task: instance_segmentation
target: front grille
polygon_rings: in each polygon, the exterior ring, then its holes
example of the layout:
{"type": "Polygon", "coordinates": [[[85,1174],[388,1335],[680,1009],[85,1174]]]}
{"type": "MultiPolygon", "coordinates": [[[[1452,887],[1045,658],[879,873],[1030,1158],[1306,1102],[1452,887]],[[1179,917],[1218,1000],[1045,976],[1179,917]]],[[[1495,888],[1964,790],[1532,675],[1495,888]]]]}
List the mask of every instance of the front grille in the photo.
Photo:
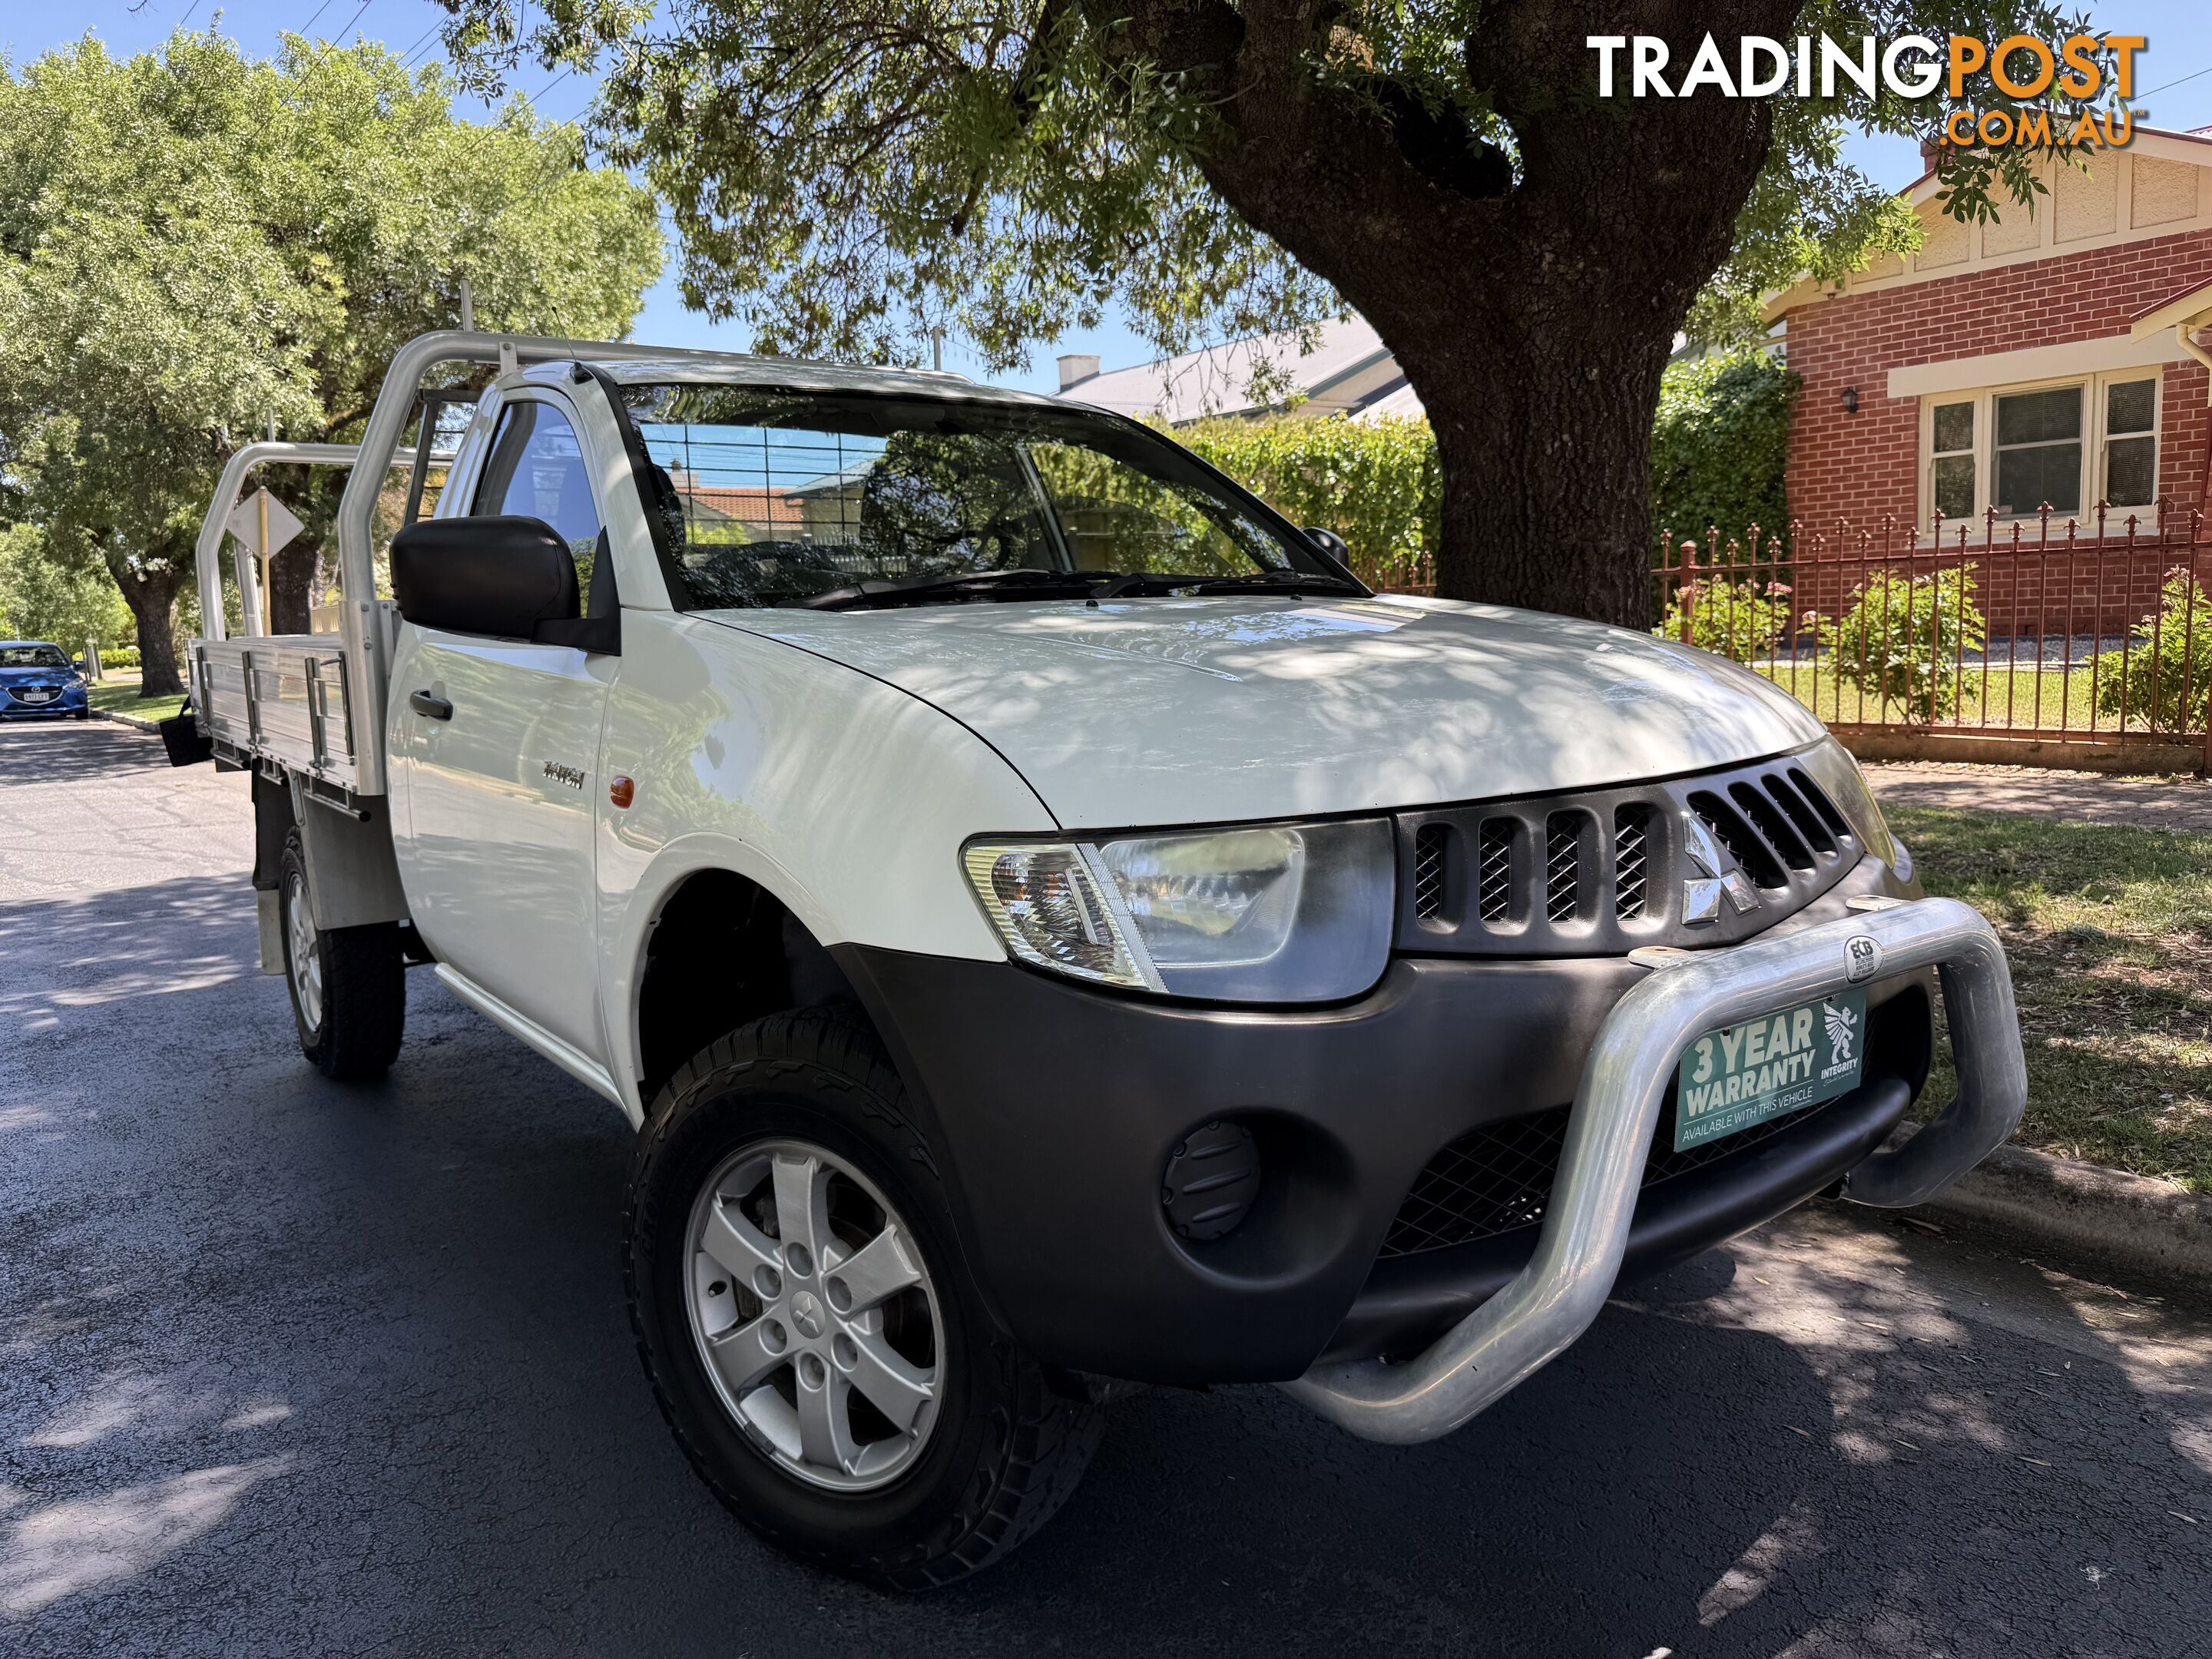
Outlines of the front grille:
{"type": "Polygon", "coordinates": [[[1516,825],[1508,819],[1491,819],[1481,825],[1479,914],[1483,923],[1493,925],[1507,922],[1510,916],[1512,896],[1512,850],[1516,825]]]}
{"type": "MultiPolygon", "coordinates": [[[[1740,943],[1820,896],[1858,865],[1866,849],[1835,805],[1815,775],[1851,763],[1840,751],[1821,750],[1692,776],[1587,792],[1406,811],[1397,814],[1401,863],[1399,947],[1426,955],[1549,957],[1623,955],[1643,945],[1705,946],[1740,943]],[[1713,876],[1692,859],[1692,844],[1704,842],[1687,821],[1702,823],[1727,865],[1739,866],[1759,891],[1759,904],[1747,912],[1731,903],[1696,923],[1684,920],[1686,884],[1713,876]]],[[[1856,782],[1838,776],[1839,792],[1856,782]]]]}
{"type": "Polygon", "coordinates": [[[1615,817],[1614,868],[1615,872],[1615,915],[1625,921],[1638,919],[1645,915],[1648,900],[1649,855],[1650,808],[1633,805],[1618,809],[1615,817]]]}
{"type": "Polygon", "coordinates": [[[1416,915],[1425,921],[1433,920],[1443,912],[1446,892],[1446,842],[1451,832],[1444,824],[1425,825],[1417,836],[1414,877],[1414,905],[1416,915]]]}
{"type": "Polygon", "coordinates": [[[1571,919],[1579,912],[1581,849],[1578,822],[1572,813],[1551,814],[1547,824],[1547,917],[1554,923],[1571,919]]]}
{"type": "MultiPolygon", "coordinates": [[[[1538,1223],[1544,1214],[1564,1146],[1571,1108],[1562,1107],[1484,1126],[1443,1147],[1425,1167],[1394,1219],[1380,1254],[1390,1257],[1472,1243],[1538,1223]]],[[[1671,1099],[1656,1129],[1641,1184],[1645,1189],[1753,1146],[1837,1103],[1826,1101],[1680,1152],[1673,1149],[1674,1109],[1671,1099]]]]}
{"type": "Polygon", "coordinates": [[[11,694],[16,701],[29,706],[42,706],[49,704],[58,699],[61,694],[58,688],[39,686],[21,686],[11,689],[11,694]]]}

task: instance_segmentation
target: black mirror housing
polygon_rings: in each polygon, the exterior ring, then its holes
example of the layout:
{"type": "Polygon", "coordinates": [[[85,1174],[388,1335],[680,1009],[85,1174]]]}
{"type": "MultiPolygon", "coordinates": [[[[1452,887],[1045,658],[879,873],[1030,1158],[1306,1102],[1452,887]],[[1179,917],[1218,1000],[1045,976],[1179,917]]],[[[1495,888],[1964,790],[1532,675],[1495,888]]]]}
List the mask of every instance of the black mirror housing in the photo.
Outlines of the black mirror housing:
{"type": "Polygon", "coordinates": [[[1303,533],[1324,553],[1350,571],[1352,556],[1348,544],[1339,533],[1324,526],[1308,526],[1302,527],[1303,533]]]}
{"type": "Polygon", "coordinates": [[[527,516],[487,516],[422,520],[400,531],[390,550],[393,592],[401,616],[418,626],[518,640],[537,640],[542,624],[575,623],[581,615],[574,558],[567,543],[549,523],[527,516]]]}

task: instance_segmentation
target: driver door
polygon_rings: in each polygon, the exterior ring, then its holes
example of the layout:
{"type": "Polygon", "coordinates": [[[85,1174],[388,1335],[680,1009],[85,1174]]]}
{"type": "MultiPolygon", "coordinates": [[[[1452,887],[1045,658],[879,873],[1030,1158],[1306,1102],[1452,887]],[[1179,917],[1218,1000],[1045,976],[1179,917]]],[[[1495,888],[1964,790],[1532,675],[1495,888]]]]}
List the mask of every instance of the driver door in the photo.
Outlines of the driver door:
{"type": "MultiPolygon", "coordinates": [[[[417,929],[441,963],[562,1041],[603,1063],[608,1052],[598,1009],[593,854],[599,740],[606,697],[619,658],[568,646],[470,635],[402,623],[392,669],[390,716],[397,853],[417,929]]],[[[591,473],[572,412],[553,396],[532,389],[509,397],[466,509],[471,515],[523,514],[551,524],[574,553],[588,616],[612,615],[617,599],[591,473]]]]}

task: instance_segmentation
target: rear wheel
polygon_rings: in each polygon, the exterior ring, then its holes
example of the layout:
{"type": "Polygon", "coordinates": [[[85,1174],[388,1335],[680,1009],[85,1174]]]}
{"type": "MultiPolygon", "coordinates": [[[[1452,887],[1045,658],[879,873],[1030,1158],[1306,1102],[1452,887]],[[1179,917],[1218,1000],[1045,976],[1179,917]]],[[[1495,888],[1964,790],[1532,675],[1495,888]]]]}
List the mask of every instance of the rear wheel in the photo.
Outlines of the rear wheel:
{"type": "Polygon", "coordinates": [[[404,1032],[404,963],[398,926],[389,922],[326,931],[317,927],[303,849],[295,830],[287,840],[279,868],[279,901],[287,981],[302,1054],[325,1076],[340,1081],[381,1076],[397,1056],[404,1032]]]}
{"type": "Polygon", "coordinates": [[[678,1074],[654,1105],[632,1182],[626,1267],[635,1330],[658,1400],[693,1465],[727,1508],[783,1549],[832,1569],[898,1589],[921,1589],[951,1582],[996,1561],[1036,1529],[1071,1493],[1103,1429],[1097,1407],[1053,1392],[1041,1370],[991,1325],[957,1251],[934,1157],[911,1120],[901,1082],[870,1031],[841,1015],[811,1010],[758,1021],[708,1048],[678,1074]]]}

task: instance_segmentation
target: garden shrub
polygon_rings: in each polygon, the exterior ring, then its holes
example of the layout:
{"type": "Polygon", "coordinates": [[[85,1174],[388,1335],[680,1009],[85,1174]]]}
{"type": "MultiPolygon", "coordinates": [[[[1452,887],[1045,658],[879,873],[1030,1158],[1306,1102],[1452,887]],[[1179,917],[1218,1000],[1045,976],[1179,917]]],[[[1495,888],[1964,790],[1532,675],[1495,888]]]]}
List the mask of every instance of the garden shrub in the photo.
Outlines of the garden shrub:
{"type": "MultiPolygon", "coordinates": [[[[1976,602],[1975,565],[1970,563],[1912,578],[1887,568],[1853,590],[1851,607],[1838,620],[1808,612],[1805,617],[1826,652],[1836,682],[1904,708],[1909,720],[1926,725],[1953,714],[1962,677],[1954,672],[1962,653],[1980,651],[1986,646],[1986,624],[1976,602]]],[[[1969,698],[1977,693],[1969,683],[1963,687],[1969,698]]]]}
{"type": "Polygon", "coordinates": [[[2169,569],[2161,586],[2160,611],[2140,620],[2132,632],[2128,650],[2100,653],[2094,660],[2097,714],[2145,722],[2156,731],[2186,731],[2206,708],[2208,687],[2212,685],[2212,600],[2186,566],[2169,569]]]}
{"type": "Polygon", "coordinates": [[[1791,588],[1779,582],[1713,576],[1678,586],[1669,596],[1667,612],[1658,632],[1663,636],[1744,662],[1770,655],[1791,620],[1791,588]]]}

